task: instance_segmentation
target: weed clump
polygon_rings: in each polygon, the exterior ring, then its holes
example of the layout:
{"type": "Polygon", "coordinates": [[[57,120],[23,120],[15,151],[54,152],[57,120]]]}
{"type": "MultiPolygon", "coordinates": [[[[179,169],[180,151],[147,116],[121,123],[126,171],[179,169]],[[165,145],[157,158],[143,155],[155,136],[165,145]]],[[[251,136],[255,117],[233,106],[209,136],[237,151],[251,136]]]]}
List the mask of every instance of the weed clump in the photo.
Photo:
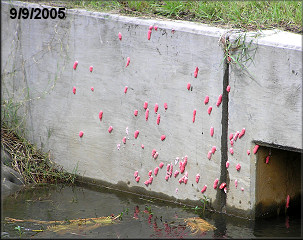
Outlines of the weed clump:
{"type": "Polygon", "coordinates": [[[63,170],[63,168],[58,166],[50,160],[50,154],[43,153],[33,145],[27,140],[16,133],[13,129],[8,127],[3,121],[1,127],[1,148],[9,154],[11,158],[11,167],[20,174],[24,179],[25,184],[35,183],[33,184],[44,183],[56,184],[59,183],[69,183],[73,184],[75,180],[75,174],[70,174],[63,170]]]}

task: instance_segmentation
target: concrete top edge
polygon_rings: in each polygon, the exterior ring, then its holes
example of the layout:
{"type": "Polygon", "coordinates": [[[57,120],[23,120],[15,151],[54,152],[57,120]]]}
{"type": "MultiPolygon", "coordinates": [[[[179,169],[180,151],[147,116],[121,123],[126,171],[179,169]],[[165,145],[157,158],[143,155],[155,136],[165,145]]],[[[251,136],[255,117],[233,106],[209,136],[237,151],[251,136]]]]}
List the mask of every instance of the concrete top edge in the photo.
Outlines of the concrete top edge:
{"type": "MultiPolygon", "coordinates": [[[[100,18],[105,19],[109,19],[117,21],[126,22],[131,24],[144,25],[148,26],[153,25],[157,25],[159,28],[172,29],[179,31],[205,35],[209,36],[218,37],[219,41],[219,37],[228,32],[241,32],[241,30],[223,29],[224,28],[213,27],[206,24],[185,21],[175,20],[150,19],[146,19],[138,17],[132,17],[115,14],[100,12],[96,12],[90,11],[83,9],[67,9],[68,13],[73,15],[80,14],[87,16],[100,18]]],[[[257,38],[253,39],[256,44],[281,48],[284,48],[302,51],[302,35],[300,34],[292,33],[275,29],[276,30],[264,30],[256,32],[247,32],[248,36],[247,40],[251,39],[249,36],[257,35],[257,38]]],[[[30,5],[34,7],[45,6],[50,6],[40,4],[32,3],[28,3],[20,1],[16,1],[10,2],[6,1],[2,1],[2,3],[9,4],[14,4],[20,6],[30,5]]]]}
{"type": "MultiPolygon", "coordinates": [[[[86,16],[99,18],[104,19],[108,19],[127,23],[131,24],[142,25],[146,25],[147,27],[151,25],[156,25],[160,28],[169,29],[177,31],[187,32],[191,33],[208,35],[209,36],[219,37],[229,29],[223,29],[209,26],[205,24],[176,20],[149,19],[145,19],[142,17],[132,17],[109,13],[101,12],[96,12],[83,9],[67,9],[68,14],[71,14],[75,15],[80,14],[86,16]]],[[[19,6],[45,7],[52,7],[47,5],[42,4],[30,3],[19,1],[7,2],[9,1],[2,1],[2,3],[13,4],[19,6]]]]}
{"type": "Polygon", "coordinates": [[[284,48],[302,51],[302,35],[288,32],[279,30],[275,29],[277,30],[263,30],[260,35],[257,39],[257,43],[260,45],[272,46],[273,47],[284,48]]]}
{"type": "Polygon", "coordinates": [[[114,14],[99,12],[91,12],[84,10],[76,10],[68,10],[75,14],[80,13],[86,15],[110,19],[127,23],[140,25],[144,25],[147,27],[156,25],[160,28],[170,29],[172,30],[192,33],[201,34],[217,37],[219,37],[228,30],[222,29],[214,27],[211,27],[205,24],[202,24],[177,20],[169,20],[155,19],[157,18],[151,19],[145,19],[141,17],[133,17],[123,16],[118,14],[114,14]]]}

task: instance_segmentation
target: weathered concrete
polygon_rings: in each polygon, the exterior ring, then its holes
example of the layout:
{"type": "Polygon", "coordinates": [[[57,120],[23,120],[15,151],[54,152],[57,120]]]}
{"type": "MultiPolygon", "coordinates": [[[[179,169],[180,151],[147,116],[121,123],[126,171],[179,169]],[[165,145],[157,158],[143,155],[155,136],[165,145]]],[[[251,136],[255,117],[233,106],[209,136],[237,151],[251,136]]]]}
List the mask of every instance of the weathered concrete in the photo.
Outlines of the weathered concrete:
{"type": "MultiPolygon", "coordinates": [[[[105,181],[111,184],[126,183],[131,187],[139,187],[182,200],[199,200],[202,196],[200,190],[207,184],[206,196],[214,203],[219,190],[212,189],[215,178],[220,178],[222,104],[217,108],[216,102],[223,89],[223,51],[218,41],[225,30],[192,23],[172,21],[147,20],[93,12],[68,10],[66,20],[10,20],[9,15],[9,3],[2,2],[1,20],[7,24],[3,25],[2,56],[3,61],[2,76],[2,96],[6,99],[11,98],[25,100],[22,111],[26,119],[28,138],[46,151],[51,151],[54,161],[70,172],[77,168],[79,175],[105,181]],[[186,169],[189,177],[187,185],[178,183],[179,176],[165,181],[167,164],[174,163],[173,174],[179,167],[174,162],[176,157],[183,158],[186,154],[189,160],[186,169]],[[148,179],[148,171],[154,169],[162,161],[165,165],[147,188],[143,182],[148,179]],[[158,25],[158,31],[152,30],[151,40],[146,40],[149,25],[158,25]],[[159,103],[160,125],[156,123],[157,116],[154,112],[155,103],[159,103]],[[206,156],[213,145],[218,149],[209,161],[206,156]],[[146,122],[143,105],[148,100],[149,118],[146,122]],[[138,169],[141,179],[138,184],[132,175],[138,169]],[[153,148],[160,153],[155,161],[151,155],[153,148]],[[194,124],[192,120],[194,108],[198,111],[194,124]],[[80,63],[75,71],[72,67],[76,59],[80,63]],[[197,172],[201,175],[199,183],[194,182],[197,172]],[[100,109],[104,112],[102,122],[98,117],[100,109]],[[197,65],[199,69],[198,78],[193,77],[197,65]],[[191,92],[186,89],[188,81],[193,86],[191,92]],[[134,138],[135,129],[140,131],[138,139],[134,138]],[[210,101],[204,106],[204,99],[208,94],[210,101]],[[210,126],[214,127],[214,137],[210,136],[210,126]],[[130,56],[130,64],[125,68],[126,58],[130,56]],[[214,107],[210,116],[207,112],[209,106],[214,107]],[[121,143],[123,136],[127,137],[126,144],[121,143]],[[113,133],[108,133],[108,127],[113,126],[113,133]],[[118,32],[122,32],[122,41],[118,39],[118,32]],[[84,132],[83,138],[79,138],[79,130],[84,132]],[[166,134],[166,138],[162,143],[160,136],[166,134]],[[165,102],[169,105],[166,112],[163,106],[165,102]],[[136,118],[133,113],[136,108],[139,112],[136,118]],[[92,73],[88,71],[91,65],[95,68],[92,73]],[[124,93],[124,86],[128,86],[128,92],[124,93]],[[72,91],[74,86],[77,90],[75,96],[72,91]],[[128,126],[129,135],[125,134],[128,126]],[[119,151],[117,144],[122,144],[119,151]]],[[[254,66],[248,69],[255,76],[251,79],[244,71],[231,67],[230,80],[228,134],[246,128],[246,134],[234,144],[235,155],[229,158],[231,163],[227,173],[227,212],[239,211],[239,215],[254,217],[256,173],[256,157],[252,154],[248,157],[245,150],[252,149],[256,140],[302,149],[301,128],[302,99],[301,78],[301,41],[284,49],[268,45],[265,37],[263,45],[258,45],[254,66]],[[239,173],[234,169],[237,161],[243,165],[239,173]],[[239,182],[238,188],[233,187],[235,177],[239,182]],[[286,53],[289,60],[283,58],[286,53]]],[[[38,7],[38,5],[14,2],[14,6],[38,7]]],[[[296,34],[290,34],[293,38],[298,38],[296,34]]]]}
{"type": "MultiPolygon", "coordinates": [[[[249,54],[253,56],[253,62],[248,62],[244,71],[234,64],[231,66],[230,79],[231,90],[229,96],[229,117],[228,134],[239,132],[244,128],[246,129],[245,135],[240,139],[234,142],[234,155],[229,154],[230,167],[229,172],[229,176],[232,186],[236,178],[238,181],[238,188],[232,187],[230,196],[235,196],[237,192],[241,193],[244,197],[228,197],[227,204],[236,208],[244,208],[251,209],[256,203],[256,193],[258,186],[255,184],[262,183],[256,181],[256,177],[257,161],[264,161],[263,157],[258,160],[258,155],[253,154],[253,149],[256,142],[263,146],[269,146],[277,148],[277,145],[284,146],[285,150],[302,151],[302,57],[301,36],[289,33],[270,31],[265,31],[265,34],[255,39],[249,54]],[[241,166],[241,170],[239,172],[234,168],[239,162],[241,166]],[[251,154],[247,155],[247,150],[250,150],[251,154]],[[246,199],[246,205],[242,200],[246,199]],[[243,186],[244,192],[240,191],[243,186]]],[[[288,193],[286,191],[282,193],[285,200],[288,193]]],[[[246,44],[251,40],[248,38],[246,44]]],[[[269,188],[273,187],[269,184],[269,188]]]]}

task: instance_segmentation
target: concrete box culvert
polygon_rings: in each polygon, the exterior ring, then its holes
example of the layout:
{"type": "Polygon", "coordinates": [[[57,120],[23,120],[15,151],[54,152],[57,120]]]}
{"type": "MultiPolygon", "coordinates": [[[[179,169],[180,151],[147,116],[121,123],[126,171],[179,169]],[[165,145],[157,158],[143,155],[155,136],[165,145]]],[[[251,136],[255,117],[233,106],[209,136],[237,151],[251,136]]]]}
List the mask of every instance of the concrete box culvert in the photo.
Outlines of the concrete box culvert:
{"type": "MultiPolygon", "coordinates": [[[[40,7],[39,5],[15,2],[9,3],[3,1],[1,20],[8,24],[3,26],[2,57],[3,61],[2,76],[2,96],[7,99],[11,97],[27,100],[22,109],[26,121],[28,133],[27,138],[53,155],[52,160],[71,172],[78,164],[78,174],[85,177],[105,181],[112,185],[124,182],[131,189],[137,187],[178,199],[196,201],[203,197],[201,190],[207,184],[207,189],[204,193],[213,203],[216,199],[218,189],[213,189],[213,181],[220,176],[221,161],[222,105],[216,106],[218,96],[223,93],[223,51],[218,42],[225,30],[188,22],[149,20],[85,11],[67,10],[66,19],[16,20],[12,21],[9,16],[10,6],[40,7]],[[173,164],[173,171],[179,169],[179,163],[175,163],[176,156],[182,159],[186,154],[188,158],[186,169],[188,173],[188,184],[179,184],[178,180],[183,174],[165,181],[167,164],[173,164]],[[165,165],[147,188],[143,182],[148,179],[148,171],[153,170],[161,161],[165,165]],[[146,39],[149,25],[158,25],[158,31],[152,30],[151,39],[146,39]],[[154,106],[158,102],[161,120],[158,126],[154,106]],[[146,100],[150,111],[147,122],[143,105],[146,100]],[[210,161],[206,156],[214,145],[217,149],[210,161]],[[155,161],[151,155],[153,148],[160,154],[155,161]],[[141,180],[137,183],[133,175],[138,170],[141,180]],[[210,100],[208,104],[204,105],[204,99],[207,94],[210,100]],[[195,67],[199,67],[198,77],[194,77],[195,67]],[[194,179],[197,173],[201,176],[198,184],[194,179]],[[102,122],[97,115],[102,109],[103,113],[102,122]],[[214,107],[211,114],[206,113],[209,106],[214,107]],[[73,63],[78,60],[77,70],[73,70],[73,63]],[[214,136],[210,136],[210,127],[214,127],[214,136]],[[164,133],[167,137],[163,142],[159,139],[164,133]],[[138,138],[133,138],[136,130],[140,132],[138,138]],[[189,81],[192,87],[190,92],[186,88],[189,81]],[[110,125],[114,127],[112,133],[107,132],[110,125]],[[192,121],[194,108],[196,112],[195,122],[192,121]],[[135,108],[139,111],[137,117],[133,115],[135,108]],[[129,66],[125,67],[128,56],[130,60],[129,66]],[[124,93],[124,87],[128,85],[128,92],[124,93]],[[82,138],[78,137],[81,130],[84,134],[82,138]],[[164,110],[164,103],[168,104],[168,109],[164,110]],[[122,35],[122,41],[118,37],[119,31],[122,35]],[[126,145],[121,141],[126,136],[126,145]],[[93,65],[93,72],[88,70],[93,65]],[[76,94],[72,93],[75,86],[76,94]]],[[[247,74],[231,65],[229,79],[231,88],[228,105],[228,134],[246,128],[246,134],[235,143],[235,154],[229,158],[230,164],[226,200],[227,212],[253,218],[255,209],[256,156],[252,153],[248,158],[245,150],[253,148],[252,140],[257,139],[302,149],[301,125],[302,89],[298,79],[302,76],[301,59],[301,41],[280,47],[278,43],[273,46],[264,37],[256,44],[259,49],[254,59],[256,66],[248,69],[255,74],[252,80],[247,74]],[[242,166],[240,172],[234,168],[237,162],[242,166]],[[237,190],[233,182],[236,177],[239,183],[237,190]],[[281,115],[273,118],[274,113],[281,115]],[[275,58],[271,58],[273,51],[275,58]],[[270,66],[275,66],[269,71],[270,66]]],[[[297,40],[297,34],[286,34],[297,40]]]]}

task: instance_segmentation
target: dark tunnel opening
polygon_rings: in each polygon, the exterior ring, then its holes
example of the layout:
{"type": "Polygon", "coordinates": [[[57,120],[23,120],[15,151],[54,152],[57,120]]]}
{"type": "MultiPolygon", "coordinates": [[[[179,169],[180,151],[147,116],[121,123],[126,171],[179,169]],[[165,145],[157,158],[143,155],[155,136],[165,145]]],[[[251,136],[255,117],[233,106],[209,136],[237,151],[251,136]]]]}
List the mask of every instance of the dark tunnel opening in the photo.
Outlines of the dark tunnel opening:
{"type": "Polygon", "coordinates": [[[301,152],[289,151],[266,146],[260,146],[257,154],[256,173],[256,199],[255,218],[263,218],[290,215],[301,215],[301,191],[302,187],[301,174],[301,162],[302,154],[301,152]],[[289,201],[287,201],[289,195],[289,201]]]}

